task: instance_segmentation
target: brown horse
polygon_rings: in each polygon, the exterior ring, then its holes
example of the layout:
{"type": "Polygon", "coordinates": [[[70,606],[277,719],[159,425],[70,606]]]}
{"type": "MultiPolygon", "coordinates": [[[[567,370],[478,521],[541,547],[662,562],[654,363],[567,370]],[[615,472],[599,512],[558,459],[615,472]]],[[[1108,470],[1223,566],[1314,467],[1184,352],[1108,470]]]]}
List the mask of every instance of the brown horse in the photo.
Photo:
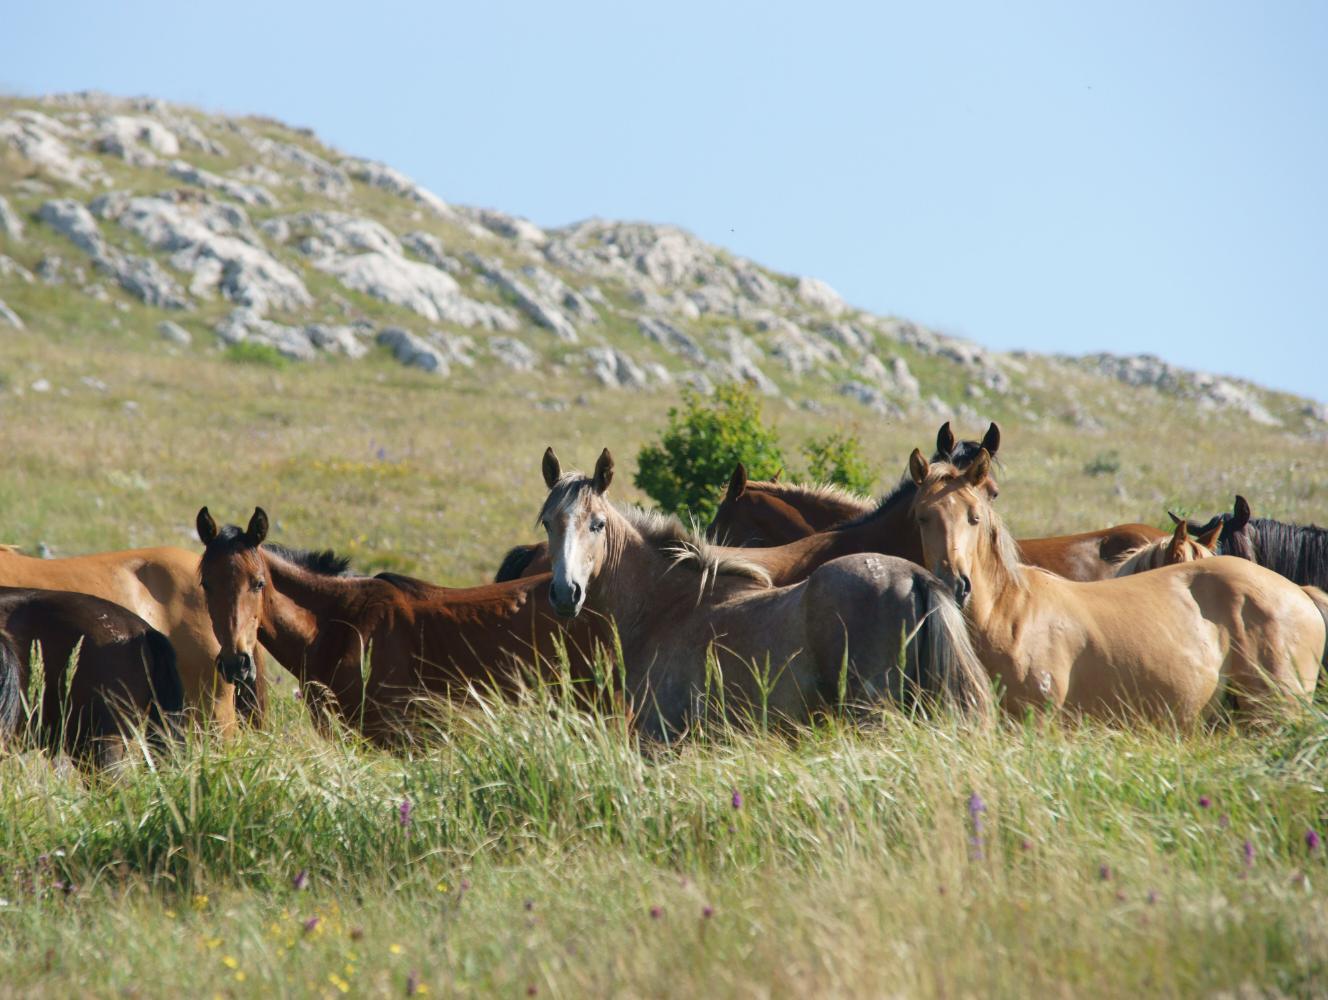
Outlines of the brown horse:
{"type": "Polygon", "coordinates": [[[910,458],[910,476],[919,489],[911,508],[921,531],[927,564],[963,602],[975,643],[986,666],[1005,689],[1005,705],[1015,710],[1051,704],[1077,714],[1173,721],[1184,726],[1212,716],[1225,700],[1233,699],[1237,708],[1271,714],[1286,700],[1311,696],[1328,652],[1328,620],[1301,588],[1251,563],[1223,557],[1198,560],[1123,578],[1083,583],[1020,564],[1013,545],[981,486],[990,461],[983,454],[965,471],[946,463],[929,463],[917,449],[910,458]]]}
{"type": "Polygon", "coordinates": [[[716,697],[739,715],[790,722],[806,721],[815,711],[843,702],[860,704],[881,699],[943,701],[981,717],[989,710],[990,692],[980,663],[974,658],[959,611],[938,580],[915,564],[877,555],[860,555],[828,563],[800,584],[772,589],[762,569],[742,560],[749,550],[729,550],[726,556],[687,532],[676,519],[610,503],[605,496],[613,475],[613,460],[605,449],[591,477],[563,473],[551,447],[543,459],[544,480],[551,491],[539,515],[552,551],[553,579],[548,593],[559,614],[573,618],[584,611],[617,627],[627,684],[643,734],[658,738],[676,737],[716,697]]]}
{"type": "Polygon", "coordinates": [[[218,650],[198,581],[198,556],[178,547],[158,547],[54,559],[28,557],[7,546],[0,546],[0,586],[24,587],[84,593],[107,600],[133,612],[169,638],[175,650],[185,690],[186,705],[212,720],[226,733],[234,728],[237,717],[260,725],[266,700],[261,656],[255,659],[253,672],[246,676],[219,676],[217,665],[218,650]]]}
{"type": "Polygon", "coordinates": [[[219,528],[205,506],[197,515],[197,529],[206,547],[201,562],[201,578],[222,664],[239,671],[261,643],[297,678],[317,723],[332,713],[382,745],[398,744],[406,736],[414,701],[422,696],[464,697],[477,688],[490,686],[508,693],[519,690],[532,666],[552,678],[561,646],[569,653],[575,681],[590,679],[590,658],[604,637],[592,622],[565,630],[546,609],[548,577],[463,589],[445,588],[389,573],[370,578],[344,575],[347,563],[330,552],[310,553],[265,543],[269,523],[263,509],[256,508],[247,528],[219,528]]]}
{"type": "Polygon", "coordinates": [[[1313,525],[1294,524],[1261,517],[1253,518],[1250,506],[1243,496],[1236,495],[1233,512],[1217,515],[1201,527],[1190,521],[1187,528],[1193,533],[1216,527],[1220,529],[1216,551],[1256,562],[1299,584],[1328,588],[1328,529],[1313,525]]]}
{"type": "MultiPolygon", "coordinates": [[[[796,541],[810,535],[867,515],[877,506],[874,501],[831,485],[809,485],[782,483],[778,481],[748,481],[745,467],[739,462],[729,483],[726,493],[705,533],[709,541],[730,546],[774,547],[796,541]]],[[[1000,444],[1000,429],[992,422],[981,442],[957,441],[948,420],[938,430],[934,460],[948,460],[966,466],[982,447],[995,456],[1000,444]]]]}
{"type": "Polygon", "coordinates": [[[1163,538],[1126,552],[1119,561],[1115,576],[1122,577],[1213,556],[1220,525],[1195,538],[1190,538],[1185,521],[1179,521],[1171,538],[1163,538]]]}
{"type": "MultiPolygon", "coordinates": [[[[125,757],[132,726],[142,726],[158,738],[178,736],[184,692],[170,640],[133,613],[110,602],[81,593],[4,587],[0,589],[0,634],[7,649],[0,659],[14,665],[20,693],[28,689],[34,649],[40,656],[43,695],[40,704],[27,706],[41,720],[35,733],[47,749],[63,749],[81,763],[101,768],[125,757]]],[[[11,736],[20,720],[14,714],[6,679],[0,678],[0,714],[8,723],[11,736]]]]}

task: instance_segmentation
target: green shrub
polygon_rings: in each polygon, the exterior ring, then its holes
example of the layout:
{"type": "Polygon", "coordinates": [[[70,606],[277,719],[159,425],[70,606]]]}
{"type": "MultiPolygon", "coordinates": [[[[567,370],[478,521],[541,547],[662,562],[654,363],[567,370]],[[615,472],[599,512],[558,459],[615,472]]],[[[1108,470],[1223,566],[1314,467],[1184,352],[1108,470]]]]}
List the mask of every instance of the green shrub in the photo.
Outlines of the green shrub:
{"type": "Polygon", "coordinates": [[[255,364],[275,368],[285,368],[290,361],[272,345],[249,341],[242,341],[230,345],[224,352],[227,360],[238,363],[255,364]]]}
{"type": "Polygon", "coordinates": [[[803,454],[808,462],[808,479],[813,482],[830,483],[861,494],[870,494],[874,487],[875,475],[863,453],[861,443],[853,432],[831,432],[824,437],[810,440],[803,448],[803,454]]]}
{"type": "Polygon", "coordinates": [[[760,400],[749,387],[730,384],[719,386],[710,400],[691,391],[684,391],[683,408],[669,408],[668,425],[660,442],[646,446],[638,453],[635,484],[653,499],[662,510],[685,518],[690,515],[703,523],[711,519],[737,462],[744,462],[751,479],[769,479],[785,465],[774,430],[763,423],[760,400]]]}

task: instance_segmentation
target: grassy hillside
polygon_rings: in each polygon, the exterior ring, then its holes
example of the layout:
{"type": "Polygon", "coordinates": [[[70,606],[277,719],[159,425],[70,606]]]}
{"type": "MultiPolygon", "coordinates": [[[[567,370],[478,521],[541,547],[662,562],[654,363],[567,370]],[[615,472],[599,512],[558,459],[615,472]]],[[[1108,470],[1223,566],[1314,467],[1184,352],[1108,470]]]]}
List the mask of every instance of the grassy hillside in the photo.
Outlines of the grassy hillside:
{"type": "MultiPolygon", "coordinates": [[[[976,734],[947,719],[833,722],[794,737],[712,730],[674,751],[642,754],[617,720],[567,713],[548,690],[524,705],[451,713],[426,745],[404,758],[313,733],[283,673],[272,728],[227,744],[197,736],[177,760],[88,783],[32,753],[0,758],[0,991],[7,995],[198,996],[480,994],[560,996],[1320,995],[1328,991],[1328,868],[1306,831],[1328,834],[1328,719],[1319,711],[1260,734],[1131,732],[1037,720],[976,734]]],[[[679,385],[606,389],[526,319],[516,335],[540,347],[540,364],[524,373],[485,360],[442,377],[402,366],[377,346],[363,358],[287,362],[269,350],[222,348],[210,332],[232,304],[203,297],[172,317],[195,334],[189,346],[165,344],[154,328],[167,315],[112,287],[104,301],[63,283],[8,277],[0,292],[27,328],[0,330],[0,540],[62,554],[158,543],[197,546],[191,523],[200,504],[241,523],[258,503],[274,517],[273,540],[345,551],[361,570],[396,569],[457,586],[488,580],[508,545],[535,537],[540,452],[552,443],[568,465],[587,465],[605,444],[617,453],[625,500],[637,447],[658,434],[679,385]]],[[[836,375],[795,380],[763,360],[781,390],[765,407],[790,449],[831,429],[855,429],[888,487],[944,417],[924,402],[937,394],[969,437],[995,417],[1004,427],[1001,510],[1019,535],[1051,534],[1134,520],[1164,524],[1166,508],[1208,514],[1243,492],[1259,515],[1322,521],[1328,502],[1328,444],[1298,399],[1260,395],[1281,425],[1257,424],[1237,408],[1203,408],[1183,392],[1134,387],[1052,358],[997,359],[1012,388],[970,395],[968,370],[941,356],[880,340],[923,384],[922,399],[886,417],[837,394],[836,375]]],[[[25,218],[22,240],[0,236],[0,251],[34,273],[47,254],[93,269],[33,215],[54,194],[77,193],[10,155],[4,190],[25,218]]],[[[393,229],[432,228],[455,255],[475,246],[520,263],[519,251],[355,181],[356,203],[393,229]]],[[[343,289],[285,249],[279,253],[306,278],[318,317],[341,299],[365,322],[430,326],[396,307],[343,289]]],[[[582,335],[683,370],[674,356],[643,341],[630,314],[610,310],[582,335]]],[[[98,153],[115,185],[177,184],[98,153]]],[[[220,174],[247,162],[232,139],[227,157],[189,151],[187,159],[220,174]]],[[[326,153],[312,140],[277,124],[251,121],[246,127],[326,153]]],[[[281,189],[283,214],[322,200],[291,185],[281,189]]],[[[507,301],[471,275],[464,282],[477,300],[507,301]]],[[[604,281],[606,300],[627,306],[626,292],[604,281]]]]}

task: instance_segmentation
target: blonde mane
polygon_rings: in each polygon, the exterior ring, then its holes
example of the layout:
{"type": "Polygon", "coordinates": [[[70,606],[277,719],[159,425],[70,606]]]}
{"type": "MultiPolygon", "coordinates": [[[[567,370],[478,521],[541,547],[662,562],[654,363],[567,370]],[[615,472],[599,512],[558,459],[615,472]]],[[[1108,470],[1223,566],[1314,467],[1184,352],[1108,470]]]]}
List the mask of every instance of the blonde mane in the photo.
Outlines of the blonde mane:
{"type": "Polygon", "coordinates": [[[771,494],[779,498],[796,497],[818,498],[853,509],[857,513],[865,513],[877,506],[875,499],[849,490],[836,484],[824,483],[812,484],[788,483],[773,481],[752,481],[747,484],[747,489],[771,494]]]}
{"type": "MultiPolygon", "coordinates": [[[[1005,527],[1003,521],[986,495],[966,484],[963,488],[973,493],[986,510],[989,539],[998,564],[1012,585],[1020,589],[1027,588],[1026,567],[1022,562],[1017,544],[1005,527]]],[[[966,477],[966,473],[948,462],[931,462],[925,479],[919,488],[919,496],[925,495],[927,487],[939,483],[944,483],[966,477]]]]}
{"type": "MultiPolygon", "coordinates": [[[[1123,553],[1117,560],[1113,577],[1123,577],[1164,567],[1173,564],[1169,558],[1170,548],[1174,541],[1173,537],[1166,537],[1138,546],[1123,553]]],[[[1181,563],[1210,557],[1215,554],[1191,538],[1183,541],[1182,557],[1174,562],[1181,563]]]]}

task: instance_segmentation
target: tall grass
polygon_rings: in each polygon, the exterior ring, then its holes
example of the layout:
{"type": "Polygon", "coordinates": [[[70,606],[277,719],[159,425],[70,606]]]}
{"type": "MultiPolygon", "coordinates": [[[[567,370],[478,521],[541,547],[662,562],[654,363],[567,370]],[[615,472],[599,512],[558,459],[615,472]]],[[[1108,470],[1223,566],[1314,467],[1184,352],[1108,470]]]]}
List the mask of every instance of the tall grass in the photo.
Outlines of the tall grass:
{"type": "Polygon", "coordinates": [[[278,699],[276,726],[227,744],[197,733],[156,770],[140,765],[86,783],[33,752],[0,760],[0,857],[7,859],[0,911],[0,974],[13,991],[178,993],[401,993],[412,969],[429,988],[576,995],[830,993],[853,995],[1196,993],[1250,984],[1300,994],[1328,989],[1328,927],[1322,893],[1328,870],[1305,836],[1328,821],[1321,783],[1328,757],[1328,719],[1316,712],[1256,738],[1221,730],[1190,737],[1031,720],[981,733],[949,719],[923,721],[888,712],[852,722],[830,719],[792,738],[718,726],[672,749],[643,752],[616,716],[573,710],[557,688],[539,688],[522,701],[446,710],[429,740],[395,756],[369,748],[345,731],[318,737],[290,695],[278,699]]]}

